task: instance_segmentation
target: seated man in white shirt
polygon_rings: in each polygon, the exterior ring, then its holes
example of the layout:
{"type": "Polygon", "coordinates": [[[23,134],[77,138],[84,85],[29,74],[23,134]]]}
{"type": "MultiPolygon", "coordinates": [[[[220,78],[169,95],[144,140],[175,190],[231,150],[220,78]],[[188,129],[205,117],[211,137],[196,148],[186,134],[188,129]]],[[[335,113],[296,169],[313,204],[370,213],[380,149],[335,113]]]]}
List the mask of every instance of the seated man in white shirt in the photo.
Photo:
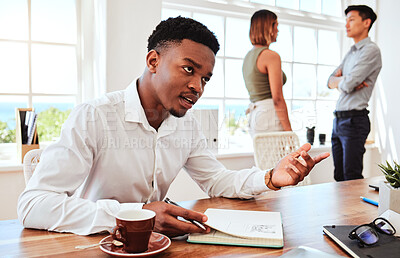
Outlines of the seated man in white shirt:
{"type": "Polygon", "coordinates": [[[124,209],[149,209],[157,212],[155,231],[174,236],[195,232],[206,232],[191,223],[178,220],[177,216],[202,222],[208,220],[204,214],[162,202],[170,185],[181,169],[185,168],[188,173],[209,196],[222,196],[230,198],[251,198],[270,189],[277,190],[282,186],[295,185],[306,177],[314,165],[327,157],[328,152],[313,158],[308,155],[309,144],[304,145],[297,151],[282,159],[273,170],[263,171],[255,167],[239,171],[227,170],[207,148],[206,140],[193,116],[186,113],[202,95],[205,85],[211,78],[219,45],[215,36],[202,24],[187,18],[177,17],[161,22],[148,39],[148,51],[144,73],[125,90],[106,94],[103,98],[79,105],[73,110],[63,127],[59,141],[46,148],[36,169],[25,190],[20,196],[18,206],[18,218],[25,227],[85,235],[108,230],[115,226],[115,214],[124,209]]]}

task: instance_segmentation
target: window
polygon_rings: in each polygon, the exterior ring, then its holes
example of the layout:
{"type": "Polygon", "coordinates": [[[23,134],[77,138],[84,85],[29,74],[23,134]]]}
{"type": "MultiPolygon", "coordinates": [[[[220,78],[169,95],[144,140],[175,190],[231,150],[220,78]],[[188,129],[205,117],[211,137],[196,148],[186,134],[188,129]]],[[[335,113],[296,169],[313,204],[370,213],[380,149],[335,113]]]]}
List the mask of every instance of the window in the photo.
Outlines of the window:
{"type": "MultiPolygon", "coordinates": [[[[78,35],[77,2],[73,0],[0,0],[0,24],[5,25],[0,27],[0,143],[15,143],[15,108],[28,107],[33,107],[38,115],[38,131],[40,142],[49,141],[59,136],[61,126],[74,105],[80,101],[81,91],[78,76],[78,43],[79,39],[78,35]]],[[[0,151],[0,160],[6,160],[13,156],[4,151],[0,151]]]]}
{"type": "Polygon", "coordinates": [[[275,50],[281,54],[282,62],[282,68],[290,79],[284,86],[284,94],[290,114],[291,121],[293,130],[297,132],[302,140],[305,141],[305,131],[306,127],[316,126],[317,133],[324,133],[328,135],[328,140],[331,132],[331,127],[333,119],[333,114],[338,96],[337,90],[331,90],[327,88],[327,79],[339,63],[341,54],[340,47],[340,33],[339,31],[311,26],[307,27],[283,22],[279,26],[279,34],[277,43],[271,45],[271,49],[275,50]]]}
{"type": "Polygon", "coordinates": [[[271,48],[280,54],[282,61],[282,69],[286,74],[288,79],[283,89],[293,130],[299,135],[301,142],[306,142],[306,127],[316,126],[316,134],[325,133],[330,140],[333,117],[333,113],[338,95],[335,90],[329,90],[326,86],[328,77],[337,66],[342,55],[341,44],[343,34],[344,22],[342,15],[341,1],[325,0],[293,0],[207,1],[198,1],[196,6],[189,6],[180,0],[163,0],[162,19],[179,15],[196,19],[204,24],[215,33],[222,48],[217,54],[213,77],[207,85],[203,96],[194,107],[200,109],[215,108],[219,110],[220,131],[220,147],[219,152],[252,151],[252,141],[247,128],[247,119],[245,115],[249,100],[242,75],[242,64],[244,56],[252,47],[249,38],[250,17],[258,9],[269,9],[277,13],[279,21],[279,35],[276,43],[272,44],[271,48]]]}

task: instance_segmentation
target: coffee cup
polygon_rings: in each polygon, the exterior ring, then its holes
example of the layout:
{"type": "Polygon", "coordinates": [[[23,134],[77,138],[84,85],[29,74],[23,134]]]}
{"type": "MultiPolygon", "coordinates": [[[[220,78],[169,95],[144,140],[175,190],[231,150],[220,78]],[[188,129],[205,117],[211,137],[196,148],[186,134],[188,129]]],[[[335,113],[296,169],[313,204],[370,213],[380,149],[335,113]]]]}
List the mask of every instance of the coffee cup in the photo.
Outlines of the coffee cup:
{"type": "Polygon", "coordinates": [[[135,210],[128,210],[120,211],[116,216],[116,225],[113,229],[111,233],[112,238],[119,241],[123,243],[123,248],[126,252],[131,253],[138,253],[145,252],[148,248],[149,240],[155,225],[155,218],[156,214],[154,211],[143,209],[139,209],[135,210]]]}

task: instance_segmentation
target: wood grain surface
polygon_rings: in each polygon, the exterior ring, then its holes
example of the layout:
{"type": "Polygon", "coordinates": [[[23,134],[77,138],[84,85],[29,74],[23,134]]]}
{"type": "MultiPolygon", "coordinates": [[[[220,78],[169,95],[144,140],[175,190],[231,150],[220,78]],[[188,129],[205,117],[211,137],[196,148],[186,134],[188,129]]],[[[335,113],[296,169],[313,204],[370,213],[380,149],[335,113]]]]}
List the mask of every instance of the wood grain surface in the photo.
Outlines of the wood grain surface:
{"type": "MultiPolygon", "coordinates": [[[[171,247],[156,257],[179,257],[183,256],[190,257],[244,257],[279,256],[293,248],[303,245],[318,249],[330,253],[336,253],[343,256],[349,257],[344,251],[334,244],[322,231],[322,225],[353,225],[368,223],[378,216],[378,211],[377,207],[362,201],[359,196],[364,196],[378,201],[378,193],[369,188],[367,184],[375,184],[384,179],[382,176],[365,179],[312,185],[288,188],[274,192],[268,192],[254,199],[249,200],[214,198],[183,202],[179,203],[184,207],[198,211],[203,212],[208,208],[269,211],[281,211],[284,230],[284,248],[280,249],[197,244],[186,243],[187,236],[172,239],[171,247]]],[[[84,250],[74,249],[78,245],[87,245],[97,243],[108,234],[100,234],[89,236],[81,236],[64,233],[56,233],[40,230],[24,229],[17,220],[0,221],[0,256],[27,257],[110,257],[97,247],[84,250]]]]}

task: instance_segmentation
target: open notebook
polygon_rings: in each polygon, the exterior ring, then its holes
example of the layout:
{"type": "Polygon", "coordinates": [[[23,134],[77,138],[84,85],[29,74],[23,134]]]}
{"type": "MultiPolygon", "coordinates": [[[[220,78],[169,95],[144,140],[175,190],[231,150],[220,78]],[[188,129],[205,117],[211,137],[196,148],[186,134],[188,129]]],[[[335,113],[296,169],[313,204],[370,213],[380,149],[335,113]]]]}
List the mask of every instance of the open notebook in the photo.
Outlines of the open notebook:
{"type": "Polygon", "coordinates": [[[205,224],[213,229],[209,234],[194,233],[196,234],[190,234],[187,241],[193,243],[232,245],[264,247],[283,248],[283,236],[282,221],[280,212],[246,211],[240,210],[214,209],[209,208],[204,214],[208,216],[208,220],[205,224]]]}

